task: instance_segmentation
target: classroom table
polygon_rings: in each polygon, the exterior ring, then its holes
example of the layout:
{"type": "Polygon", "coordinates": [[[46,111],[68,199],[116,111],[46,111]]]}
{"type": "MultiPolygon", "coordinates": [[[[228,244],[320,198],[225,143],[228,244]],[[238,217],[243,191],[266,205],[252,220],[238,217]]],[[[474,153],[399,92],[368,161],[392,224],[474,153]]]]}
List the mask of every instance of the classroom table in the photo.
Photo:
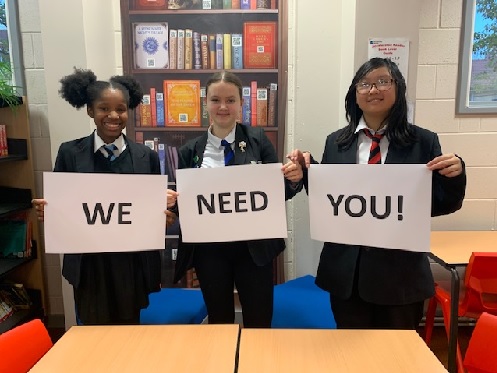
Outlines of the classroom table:
{"type": "Polygon", "coordinates": [[[359,372],[378,373],[392,372],[399,373],[415,373],[424,372],[437,373],[448,372],[415,330],[374,330],[344,329],[242,329],[239,351],[238,373],[270,372],[275,373],[326,372],[355,373],[359,372]]]}
{"type": "Polygon", "coordinates": [[[117,372],[121,373],[130,372],[163,372],[188,373],[195,372],[234,373],[239,333],[239,325],[234,325],[148,325],[126,326],[75,326],[68,330],[62,337],[33,368],[29,373],[90,372],[117,372]]]}
{"type": "MultiPolygon", "coordinates": [[[[457,315],[459,302],[460,280],[456,266],[467,266],[472,252],[497,252],[497,231],[433,231],[431,234],[431,241],[430,246],[431,250],[430,257],[436,262],[451,272],[451,286],[450,290],[451,298],[451,315],[457,315]]],[[[449,330],[448,363],[449,372],[453,373],[457,371],[456,358],[458,327],[458,317],[451,317],[450,321],[449,330]]]]}

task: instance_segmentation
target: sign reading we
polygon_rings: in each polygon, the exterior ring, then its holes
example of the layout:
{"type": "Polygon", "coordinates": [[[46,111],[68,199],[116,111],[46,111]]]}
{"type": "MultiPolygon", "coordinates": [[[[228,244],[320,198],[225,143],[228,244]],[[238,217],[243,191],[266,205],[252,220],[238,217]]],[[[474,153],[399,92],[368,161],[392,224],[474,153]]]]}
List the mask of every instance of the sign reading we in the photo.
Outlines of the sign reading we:
{"type": "Polygon", "coordinates": [[[429,251],[429,244],[431,225],[431,173],[424,164],[396,164],[366,165],[325,164],[311,166],[308,172],[309,182],[309,205],[311,238],[322,241],[423,252],[429,251]]]}
{"type": "Polygon", "coordinates": [[[45,172],[43,176],[44,199],[48,202],[44,209],[45,249],[46,253],[84,253],[140,251],[164,249],[164,242],[166,218],[165,214],[167,194],[167,175],[155,175],[45,172]]]}

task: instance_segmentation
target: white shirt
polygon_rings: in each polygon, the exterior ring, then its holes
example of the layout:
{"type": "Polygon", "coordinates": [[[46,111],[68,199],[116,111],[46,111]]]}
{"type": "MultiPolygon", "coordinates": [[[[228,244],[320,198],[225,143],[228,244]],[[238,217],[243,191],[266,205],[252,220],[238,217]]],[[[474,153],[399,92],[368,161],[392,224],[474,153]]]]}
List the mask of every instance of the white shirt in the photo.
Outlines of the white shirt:
{"type": "MultiPolygon", "coordinates": [[[[106,158],[108,157],[108,153],[102,148],[104,145],[110,145],[110,144],[106,144],[100,137],[97,133],[98,132],[94,131],[94,152],[100,151],[106,158]]],[[[117,158],[126,148],[126,143],[122,134],[111,144],[113,144],[118,148],[114,151],[114,155],[115,154],[117,158]]]]}
{"type": "MultiPolygon", "coordinates": [[[[221,143],[222,139],[221,139],[211,133],[212,127],[210,127],[207,132],[208,137],[206,147],[203,154],[203,159],[202,163],[201,168],[206,168],[225,167],[224,154],[224,147],[221,143]]],[[[232,130],[224,139],[231,144],[232,150],[234,147],[234,141],[235,139],[236,125],[232,130]]]]}
{"type": "MultiPolygon", "coordinates": [[[[355,133],[358,133],[357,163],[358,164],[368,164],[370,149],[372,143],[372,139],[367,136],[362,130],[367,128],[373,135],[377,133],[382,134],[386,131],[386,126],[385,126],[376,132],[372,130],[367,126],[365,121],[362,116],[356,128],[355,133]]],[[[380,141],[380,145],[381,163],[384,164],[387,156],[389,144],[388,138],[384,135],[380,141]]]]}

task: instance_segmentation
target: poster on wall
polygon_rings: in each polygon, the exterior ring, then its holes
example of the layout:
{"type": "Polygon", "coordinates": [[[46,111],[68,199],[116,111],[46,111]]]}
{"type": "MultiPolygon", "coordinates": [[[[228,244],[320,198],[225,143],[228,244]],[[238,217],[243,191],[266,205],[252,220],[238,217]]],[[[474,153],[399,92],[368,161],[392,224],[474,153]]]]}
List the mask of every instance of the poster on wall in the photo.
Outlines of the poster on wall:
{"type": "Polygon", "coordinates": [[[388,58],[395,62],[398,66],[405,79],[407,85],[408,75],[409,49],[409,40],[404,38],[369,38],[368,45],[368,59],[375,57],[384,58],[388,58]]]}

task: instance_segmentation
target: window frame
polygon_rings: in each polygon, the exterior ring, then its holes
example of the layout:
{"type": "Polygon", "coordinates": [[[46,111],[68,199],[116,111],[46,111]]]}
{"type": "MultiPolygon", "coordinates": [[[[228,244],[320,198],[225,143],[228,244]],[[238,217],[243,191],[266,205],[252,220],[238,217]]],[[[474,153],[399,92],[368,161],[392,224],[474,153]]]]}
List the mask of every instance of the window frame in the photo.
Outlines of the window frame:
{"type": "Polygon", "coordinates": [[[478,105],[469,105],[469,96],[471,80],[471,73],[473,46],[474,27],[476,10],[476,0],[463,0],[463,8],[461,32],[458,76],[458,80],[456,100],[456,114],[497,114],[497,101],[492,105],[476,106],[478,105]]]}

